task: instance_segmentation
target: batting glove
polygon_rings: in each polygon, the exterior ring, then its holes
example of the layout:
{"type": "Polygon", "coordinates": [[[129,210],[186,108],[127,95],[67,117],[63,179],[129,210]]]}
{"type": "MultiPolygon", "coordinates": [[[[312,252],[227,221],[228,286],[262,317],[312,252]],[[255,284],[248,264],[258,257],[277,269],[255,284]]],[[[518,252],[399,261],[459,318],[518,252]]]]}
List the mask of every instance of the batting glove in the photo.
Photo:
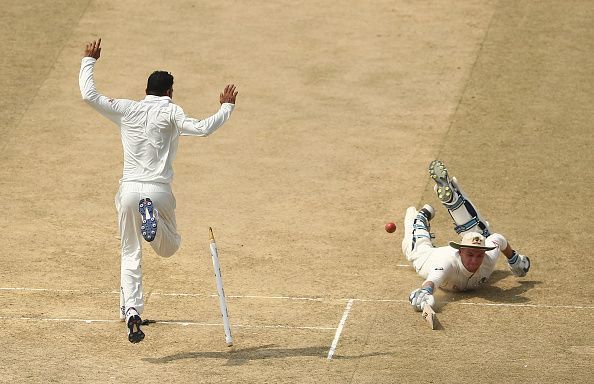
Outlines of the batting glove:
{"type": "Polygon", "coordinates": [[[416,311],[422,311],[425,304],[433,306],[435,302],[435,300],[432,294],[432,289],[428,287],[424,288],[420,288],[412,291],[409,297],[411,304],[416,311]]]}
{"type": "Polygon", "coordinates": [[[530,259],[526,256],[518,254],[515,250],[512,258],[508,259],[509,267],[513,274],[519,277],[527,276],[526,275],[530,268],[530,259]]]}

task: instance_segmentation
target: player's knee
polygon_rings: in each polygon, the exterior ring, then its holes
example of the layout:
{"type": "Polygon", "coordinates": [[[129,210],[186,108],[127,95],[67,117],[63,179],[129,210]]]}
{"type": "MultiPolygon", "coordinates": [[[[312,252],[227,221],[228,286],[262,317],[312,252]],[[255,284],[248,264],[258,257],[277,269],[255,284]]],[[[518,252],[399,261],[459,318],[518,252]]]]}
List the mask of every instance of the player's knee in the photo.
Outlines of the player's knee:
{"type": "Polygon", "coordinates": [[[166,241],[162,241],[157,244],[154,244],[153,248],[158,255],[165,258],[173,256],[179,249],[181,244],[181,239],[178,235],[174,240],[166,241]]]}
{"type": "Polygon", "coordinates": [[[155,250],[158,255],[165,258],[173,256],[178,250],[179,249],[179,245],[168,245],[170,246],[160,248],[155,250]]]}

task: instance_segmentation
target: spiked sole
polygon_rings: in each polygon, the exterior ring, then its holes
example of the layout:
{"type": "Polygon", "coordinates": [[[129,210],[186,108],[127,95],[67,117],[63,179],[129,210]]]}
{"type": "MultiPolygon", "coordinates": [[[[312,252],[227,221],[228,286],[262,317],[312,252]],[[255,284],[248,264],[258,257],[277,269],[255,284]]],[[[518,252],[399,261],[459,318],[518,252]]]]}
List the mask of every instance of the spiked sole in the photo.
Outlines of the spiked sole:
{"type": "Polygon", "coordinates": [[[156,235],[157,229],[157,221],[155,215],[153,204],[150,198],[144,198],[139,201],[139,211],[141,215],[142,221],[141,229],[141,233],[144,239],[148,242],[153,241],[156,235]]]}
{"type": "Polygon", "coordinates": [[[128,321],[128,340],[132,343],[138,343],[143,340],[145,336],[140,327],[142,323],[140,316],[136,315],[131,317],[128,321]]]}
{"type": "Polygon", "coordinates": [[[429,168],[429,173],[430,177],[434,180],[437,185],[436,191],[439,199],[444,203],[450,203],[453,197],[453,192],[449,178],[446,166],[439,160],[435,160],[430,163],[429,168]]]}

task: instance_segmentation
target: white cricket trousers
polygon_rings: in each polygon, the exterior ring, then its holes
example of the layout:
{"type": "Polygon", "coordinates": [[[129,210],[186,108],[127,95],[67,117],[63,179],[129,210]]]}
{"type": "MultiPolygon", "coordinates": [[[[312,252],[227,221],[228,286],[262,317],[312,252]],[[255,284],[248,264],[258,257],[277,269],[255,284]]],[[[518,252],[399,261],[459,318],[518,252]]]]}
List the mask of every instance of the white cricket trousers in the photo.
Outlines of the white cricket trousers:
{"type": "Polygon", "coordinates": [[[143,198],[150,198],[158,212],[158,220],[157,233],[154,240],[149,243],[154,250],[159,256],[166,257],[172,256],[179,248],[181,243],[181,237],[177,232],[175,214],[176,201],[169,184],[145,182],[121,182],[120,187],[115,197],[115,204],[118,215],[119,229],[121,240],[121,276],[120,299],[120,318],[124,317],[122,312],[133,306],[141,315],[144,307],[144,302],[142,286],[142,273],[141,264],[143,239],[140,228],[142,223],[142,219],[139,210],[139,201],[143,198]]]}

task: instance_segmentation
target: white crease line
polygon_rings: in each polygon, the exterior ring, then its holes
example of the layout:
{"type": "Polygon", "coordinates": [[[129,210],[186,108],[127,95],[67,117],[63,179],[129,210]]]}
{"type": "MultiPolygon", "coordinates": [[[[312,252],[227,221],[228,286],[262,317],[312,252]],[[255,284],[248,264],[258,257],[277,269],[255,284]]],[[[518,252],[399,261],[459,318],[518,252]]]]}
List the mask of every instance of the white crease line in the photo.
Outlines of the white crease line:
{"type": "Polygon", "coordinates": [[[232,326],[235,326],[233,327],[255,328],[265,328],[270,329],[268,328],[289,329],[294,329],[315,330],[336,330],[336,328],[335,327],[323,326],[296,326],[274,325],[245,325],[237,324],[232,326]]]}
{"type": "Polygon", "coordinates": [[[467,305],[488,306],[493,306],[516,307],[540,308],[561,309],[594,309],[594,306],[580,306],[558,305],[531,304],[521,304],[499,303],[484,303],[462,302],[457,303],[455,302],[448,302],[447,304],[467,305]]]}
{"type": "MultiPolygon", "coordinates": [[[[324,301],[324,298],[314,297],[300,297],[278,296],[270,296],[248,295],[226,295],[226,299],[245,299],[243,298],[252,299],[260,299],[283,300],[291,300],[314,301],[324,301]]],[[[169,293],[151,292],[151,295],[172,296],[179,296],[202,297],[213,297],[218,298],[218,295],[212,294],[211,295],[205,294],[176,293],[169,293]]]]}
{"type": "Polygon", "coordinates": [[[182,293],[165,293],[155,292],[151,292],[150,295],[173,296],[193,297],[218,297],[217,295],[213,294],[207,295],[209,294],[202,294],[182,293]]]}
{"type": "MultiPolygon", "coordinates": [[[[22,317],[12,317],[0,316],[0,320],[27,321],[50,322],[77,322],[89,324],[96,323],[122,323],[122,320],[96,319],[62,318],[44,318],[22,317]]],[[[244,328],[280,329],[292,329],[315,330],[335,330],[335,327],[323,326],[299,326],[277,325],[258,325],[236,324],[232,324],[233,327],[244,328]]],[[[222,327],[223,323],[208,323],[188,321],[173,321],[159,320],[157,321],[151,321],[148,326],[151,324],[157,324],[176,325],[187,326],[191,325],[196,326],[205,326],[209,327],[211,326],[222,327]]]]}
{"type": "MultiPolygon", "coordinates": [[[[366,298],[360,299],[356,298],[352,300],[363,302],[404,302],[409,303],[409,301],[404,299],[364,299],[366,298]]],[[[342,300],[346,300],[348,299],[344,299],[342,300]]]]}
{"type": "Polygon", "coordinates": [[[0,287],[0,290],[9,291],[31,291],[40,292],[38,291],[47,292],[84,292],[80,290],[55,289],[35,288],[10,287],[0,287]]]}
{"type": "MultiPolygon", "coordinates": [[[[13,287],[0,287],[0,291],[14,291],[37,292],[75,293],[111,294],[119,294],[119,291],[104,291],[92,289],[86,290],[56,289],[35,288],[13,287]]],[[[294,300],[313,301],[323,301],[328,299],[317,297],[297,297],[283,296],[235,295],[226,295],[227,298],[241,298],[264,299],[294,300]]],[[[179,293],[155,292],[151,292],[150,295],[161,296],[186,297],[207,297],[218,298],[218,295],[214,294],[184,293],[179,293]]],[[[335,300],[339,300],[343,301],[343,299],[333,299],[335,300]]]]}
{"type": "MultiPolygon", "coordinates": [[[[500,303],[489,303],[467,302],[450,302],[446,301],[442,304],[455,305],[463,305],[486,306],[511,307],[543,308],[554,309],[594,309],[594,306],[581,306],[559,305],[533,304],[528,304],[500,303]]],[[[399,302],[408,303],[408,300],[400,299],[352,299],[356,301],[367,302],[399,302]]]]}
{"type": "MultiPolygon", "coordinates": [[[[227,295],[226,298],[243,299],[297,300],[322,302],[325,301],[338,301],[343,302],[351,300],[363,302],[384,302],[407,303],[409,301],[404,299],[360,298],[355,298],[349,299],[345,298],[315,297],[268,296],[264,295],[227,295]]],[[[550,309],[594,309],[594,306],[590,305],[577,306],[563,305],[533,304],[494,303],[461,302],[443,302],[444,304],[463,305],[490,306],[517,307],[524,307],[550,309]]],[[[118,291],[82,290],[60,289],[31,288],[17,287],[0,287],[0,291],[15,291],[38,292],[75,293],[112,294],[119,294],[118,291]]],[[[189,297],[205,297],[218,298],[217,294],[174,293],[158,292],[151,292],[151,295],[189,297]]]]}
{"type": "MultiPolygon", "coordinates": [[[[84,290],[56,289],[35,288],[13,287],[0,287],[0,291],[14,291],[37,292],[75,293],[111,294],[119,294],[119,291],[103,291],[94,289],[84,290]]],[[[317,297],[298,297],[282,296],[248,295],[226,295],[226,298],[235,298],[264,299],[287,300],[317,301],[336,300],[344,301],[347,299],[332,299],[317,297]]],[[[205,297],[218,298],[217,294],[183,293],[151,292],[150,295],[159,296],[188,297],[205,297]]]]}
{"type": "Polygon", "coordinates": [[[107,294],[119,294],[119,291],[102,291],[98,289],[90,289],[86,290],[74,289],[61,289],[39,288],[13,287],[0,287],[0,291],[14,291],[37,292],[45,292],[68,293],[78,293],[107,294]]]}
{"type": "Polygon", "coordinates": [[[335,351],[341,334],[345,323],[352,307],[354,302],[353,298],[348,301],[342,317],[336,330],[335,336],[331,345],[327,358],[329,360],[331,360],[333,355],[335,351]]]}
{"type": "Polygon", "coordinates": [[[245,298],[266,299],[276,299],[293,300],[314,301],[322,301],[326,300],[324,298],[314,297],[300,297],[278,296],[268,296],[246,295],[229,295],[226,297],[231,298],[245,298]]]}
{"type": "Polygon", "coordinates": [[[83,322],[88,324],[95,323],[117,323],[121,322],[120,320],[88,319],[64,318],[44,318],[22,317],[10,317],[0,316],[0,320],[8,320],[31,321],[35,321],[58,322],[83,322]]]}

